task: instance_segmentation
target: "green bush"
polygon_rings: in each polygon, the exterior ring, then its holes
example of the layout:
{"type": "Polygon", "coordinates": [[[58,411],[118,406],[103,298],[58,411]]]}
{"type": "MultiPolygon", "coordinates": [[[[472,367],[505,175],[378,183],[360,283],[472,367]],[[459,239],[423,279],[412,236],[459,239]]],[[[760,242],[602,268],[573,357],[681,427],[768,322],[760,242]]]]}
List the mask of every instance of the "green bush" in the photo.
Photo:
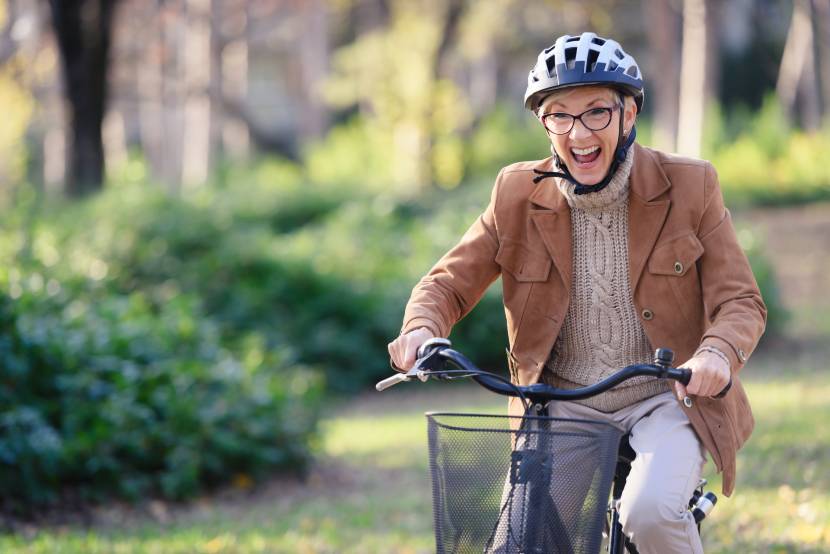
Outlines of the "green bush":
{"type": "Polygon", "coordinates": [[[231,353],[220,344],[218,328],[202,312],[195,297],[183,293],[157,305],[140,293],[119,296],[103,289],[86,292],[51,280],[41,289],[39,273],[31,273],[11,282],[15,297],[0,296],[1,356],[4,377],[0,385],[0,467],[0,490],[12,508],[55,500],[64,492],[75,489],[81,497],[101,498],[113,493],[129,498],[158,493],[171,498],[188,497],[211,485],[228,482],[238,475],[257,477],[275,469],[300,470],[309,459],[308,437],[314,432],[319,384],[311,371],[287,367],[287,356],[275,350],[266,353],[252,334],[246,347],[231,353]]]}
{"type": "Polygon", "coordinates": [[[711,160],[717,169],[727,203],[733,206],[791,204],[830,199],[830,170],[823,157],[830,146],[830,127],[809,133],[790,128],[775,97],[768,97],[760,111],[753,115],[741,109],[726,119],[717,108],[710,114],[707,135],[704,147],[704,156],[711,160]]]}
{"type": "Polygon", "coordinates": [[[779,287],[771,264],[764,254],[763,245],[756,235],[748,228],[742,227],[737,230],[739,242],[747,255],[756,280],[767,308],[767,323],[765,337],[780,335],[784,330],[789,317],[788,313],[781,303],[779,287]]]}
{"type": "Polygon", "coordinates": [[[28,234],[21,226],[0,233],[0,291],[0,331],[0,507],[18,511],[65,498],[101,499],[113,495],[134,499],[149,494],[181,499],[222,483],[250,481],[275,470],[302,472],[310,458],[322,391],[320,373],[297,363],[295,351],[253,326],[232,328],[209,311],[197,285],[213,284],[211,272],[220,263],[207,255],[224,234],[222,218],[166,197],[148,188],[116,190],[79,205],[58,205],[27,219],[33,220],[28,234]],[[170,235],[178,237],[178,256],[164,256],[170,235]],[[206,260],[200,276],[187,275],[192,259],[206,260]],[[149,238],[136,232],[146,225],[160,232],[149,238]],[[129,265],[140,255],[144,264],[129,265]]]}
{"type": "Polygon", "coordinates": [[[472,177],[493,178],[501,168],[517,161],[541,159],[551,156],[548,139],[540,123],[528,111],[523,111],[519,114],[502,104],[486,115],[479,124],[472,136],[467,147],[467,174],[472,177]]]}

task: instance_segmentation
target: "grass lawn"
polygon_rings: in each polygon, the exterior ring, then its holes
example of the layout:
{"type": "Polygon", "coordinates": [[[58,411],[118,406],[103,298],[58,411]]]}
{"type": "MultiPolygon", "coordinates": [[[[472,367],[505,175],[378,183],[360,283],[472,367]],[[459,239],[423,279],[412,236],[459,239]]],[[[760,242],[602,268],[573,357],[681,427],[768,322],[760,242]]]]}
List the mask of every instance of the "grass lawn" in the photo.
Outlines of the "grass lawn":
{"type": "MultiPolygon", "coordinates": [[[[93,526],[89,529],[70,528],[34,529],[29,533],[0,537],[0,552],[88,554],[103,553],[420,553],[433,552],[430,494],[426,456],[425,410],[466,408],[499,412],[503,402],[462,384],[445,384],[441,388],[410,385],[379,395],[366,395],[336,409],[324,425],[320,463],[305,483],[274,481],[256,492],[225,499],[207,499],[147,517],[133,517],[93,526]]],[[[722,498],[703,530],[708,553],[830,552],[830,408],[830,372],[821,371],[819,358],[804,362],[794,357],[785,361],[758,356],[744,374],[757,422],[756,432],[738,458],[739,476],[737,493],[730,499],[722,498]]],[[[713,477],[710,489],[719,493],[719,480],[713,477]]]]}

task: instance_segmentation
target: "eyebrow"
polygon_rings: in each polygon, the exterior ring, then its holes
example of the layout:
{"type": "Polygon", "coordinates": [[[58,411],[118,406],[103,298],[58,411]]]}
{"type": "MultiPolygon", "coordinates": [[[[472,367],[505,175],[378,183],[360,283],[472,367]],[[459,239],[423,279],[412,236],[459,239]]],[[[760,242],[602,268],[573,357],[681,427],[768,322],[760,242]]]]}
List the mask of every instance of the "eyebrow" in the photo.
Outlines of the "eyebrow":
{"type": "MultiPolygon", "coordinates": [[[[591,101],[585,107],[589,107],[597,103],[608,99],[602,96],[598,96],[591,101]]],[[[566,106],[560,102],[555,100],[554,99],[549,106],[557,105],[563,108],[567,107],[566,106]]]]}

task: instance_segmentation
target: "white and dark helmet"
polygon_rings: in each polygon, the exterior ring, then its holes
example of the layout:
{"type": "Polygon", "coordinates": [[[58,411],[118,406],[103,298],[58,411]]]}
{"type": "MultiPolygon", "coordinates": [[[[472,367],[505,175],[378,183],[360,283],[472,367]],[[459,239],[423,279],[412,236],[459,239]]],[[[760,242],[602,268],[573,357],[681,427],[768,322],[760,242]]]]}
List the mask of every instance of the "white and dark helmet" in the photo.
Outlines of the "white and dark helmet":
{"type": "Polygon", "coordinates": [[[623,51],[618,42],[600,37],[591,32],[585,32],[578,36],[564,35],[558,38],[554,44],[540,53],[533,69],[529,72],[527,88],[525,94],[525,108],[535,112],[545,96],[558,89],[582,85],[606,85],[618,89],[624,94],[634,97],[638,112],[642,110],[644,92],[642,75],[634,58],[623,51]]]}

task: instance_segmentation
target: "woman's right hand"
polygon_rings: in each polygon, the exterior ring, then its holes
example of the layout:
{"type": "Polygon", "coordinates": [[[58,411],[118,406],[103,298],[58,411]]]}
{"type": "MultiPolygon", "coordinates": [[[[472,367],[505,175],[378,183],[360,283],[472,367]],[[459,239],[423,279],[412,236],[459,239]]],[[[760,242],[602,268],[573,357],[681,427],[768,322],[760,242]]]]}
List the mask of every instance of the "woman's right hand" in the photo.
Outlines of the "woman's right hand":
{"type": "Polygon", "coordinates": [[[388,350],[394,369],[401,372],[405,372],[412,368],[415,362],[418,348],[429,339],[434,337],[431,331],[424,327],[420,327],[398,337],[392,342],[388,344],[388,350]]]}

